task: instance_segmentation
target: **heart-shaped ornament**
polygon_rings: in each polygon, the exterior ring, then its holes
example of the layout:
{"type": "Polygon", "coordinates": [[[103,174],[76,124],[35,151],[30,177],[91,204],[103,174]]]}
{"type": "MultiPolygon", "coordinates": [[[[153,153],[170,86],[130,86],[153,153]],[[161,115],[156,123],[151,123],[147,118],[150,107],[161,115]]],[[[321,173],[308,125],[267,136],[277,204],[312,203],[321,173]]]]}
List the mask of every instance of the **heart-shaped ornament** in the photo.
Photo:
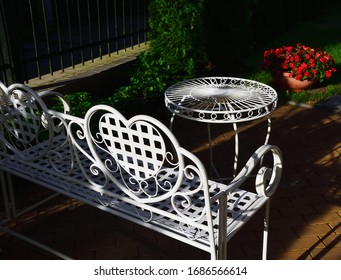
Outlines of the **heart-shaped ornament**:
{"type": "Polygon", "coordinates": [[[112,114],[104,114],[99,121],[99,131],[107,149],[121,167],[134,178],[138,180],[145,180],[154,176],[155,176],[162,166],[164,162],[166,154],[166,147],[162,136],[156,128],[151,124],[142,120],[137,120],[131,123],[127,123],[127,121],[113,116],[112,114]]]}

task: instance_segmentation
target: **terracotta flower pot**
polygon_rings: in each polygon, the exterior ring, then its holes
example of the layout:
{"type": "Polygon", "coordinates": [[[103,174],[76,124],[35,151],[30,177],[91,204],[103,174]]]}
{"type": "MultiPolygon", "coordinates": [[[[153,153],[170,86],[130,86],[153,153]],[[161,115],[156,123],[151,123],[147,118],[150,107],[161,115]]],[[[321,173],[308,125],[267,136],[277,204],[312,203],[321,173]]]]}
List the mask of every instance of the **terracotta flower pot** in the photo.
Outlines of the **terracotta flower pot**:
{"type": "Polygon", "coordinates": [[[285,72],[281,73],[283,74],[274,74],[273,77],[274,82],[277,87],[283,90],[287,90],[291,92],[298,92],[309,89],[315,86],[316,85],[316,81],[309,81],[307,80],[301,81],[291,77],[289,77],[289,73],[285,72]]]}

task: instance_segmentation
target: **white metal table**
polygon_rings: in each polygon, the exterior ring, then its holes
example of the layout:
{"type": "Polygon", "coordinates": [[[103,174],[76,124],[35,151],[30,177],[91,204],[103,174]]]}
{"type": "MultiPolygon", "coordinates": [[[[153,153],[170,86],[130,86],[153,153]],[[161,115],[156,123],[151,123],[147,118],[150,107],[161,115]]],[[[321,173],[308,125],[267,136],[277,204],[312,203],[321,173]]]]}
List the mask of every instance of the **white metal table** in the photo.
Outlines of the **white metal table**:
{"type": "Polygon", "coordinates": [[[172,129],[174,117],[177,116],[196,121],[207,123],[209,139],[211,165],[218,176],[218,174],[213,163],[210,123],[229,123],[233,125],[235,136],[235,154],[233,175],[235,176],[237,171],[239,149],[238,130],[237,123],[249,121],[261,118],[266,116],[268,121],[268,127],[265,140],[267,144],[270,135],[271,125],[270,113],[277,107],[277,93],[273,88],[265,84],[255,81],[241,78],[223,77],[204,77],[183,81],[175,84],[168,88],[165,93],[165,103],[167,108],[173,113],[170,124],[170,128],[172,129]]]}

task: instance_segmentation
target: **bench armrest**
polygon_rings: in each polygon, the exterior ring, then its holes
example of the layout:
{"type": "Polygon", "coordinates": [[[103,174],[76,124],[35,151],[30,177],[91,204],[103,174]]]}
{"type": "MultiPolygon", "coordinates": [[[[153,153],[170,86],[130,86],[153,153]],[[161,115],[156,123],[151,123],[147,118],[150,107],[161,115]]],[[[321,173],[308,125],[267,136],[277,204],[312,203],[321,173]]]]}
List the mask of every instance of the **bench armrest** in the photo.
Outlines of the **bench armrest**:
{"type": "Polygon", "coordinates": [[[42,99],[49,97],[54,97],[58,98],[61,102],[64,108],[63,113],[68,114],[70,113],[70,106],[65,97],[61,94],[57,92],[51,91],[43,91],[45,92],[40,92],[39,95],[42,99]]]}
{"type": "Polygon", "coordinates": [[[228,194],[232,192],[236,189],[241,187],[244,182],[251,177],[252,173],[256,168],[258,163],[262,163],[264,156],[268,153],[272,153],[273,163],[271,168],[265,166],[261,166],[258,171],[256,177],[255,181],[255,185],[256,191],[258,195],[263,196],[269,197],[273,195],[277,189],[281,178],[282,170],[282,157],[281,152],[279,148],[275,146],[266,144],[268,145],[263,145],[257,149],[254,153],[248,160],[246,164],[233,180],[223,188],[211,198],[211,203],[219,199],[223,195],[228,194]]]}

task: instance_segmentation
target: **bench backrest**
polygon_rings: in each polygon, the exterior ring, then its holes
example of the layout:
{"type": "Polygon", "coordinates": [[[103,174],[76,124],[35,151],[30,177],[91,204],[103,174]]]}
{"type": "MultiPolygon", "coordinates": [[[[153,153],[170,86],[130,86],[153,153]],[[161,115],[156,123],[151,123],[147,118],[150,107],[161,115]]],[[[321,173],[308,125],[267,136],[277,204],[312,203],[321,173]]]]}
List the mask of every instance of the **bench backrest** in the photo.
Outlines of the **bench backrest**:
{"type": "Polygon", "coordinates": [[[179,170],[184,170],[184,162],[183,157],[180,152],[180,146],[175,138],[164,125],[155,119],[148,116],[137,116],[127,120],[116,110],[108,106],[102,105],[92,107],[85,116],[85,134],[89,148],[97,163],[103,169],[109,171],[107,174],[111,180],[120,183],[113,174],[117,176],[117,173],[124,175],[125,180],[121,181],[125,186],[121,188],[127,195],[138,201],[149,202],[160,200],[167,197],[176,192],[182,180],[183,175],[179,170]],[[165,173],[173,173],[177,175],[173,179],[164,177],[165,173]],[[104,158],[97,152],[99,149],[106,152],[104,158]]]}
{"type": "Polygon", "coordinates": [[[1,131],[0,138],[4,155],[9,155],[26,160],[32,160],[45,155],[49,149],[53,140],[54,130],[56,130],[50,116],[47,112],[47,107],[39,95],[27,86],[20,84],[14,84],[7,88],[0,82],[0,123],[1,131]],[[30,148],[44,142],[46,146],[42,149],[30,149],[30,148]]]}
{"type": "Polygon", "coordinates": [[[116,196],[116,192],[110,193],[110,186],[112,182],[124,193],[125,200],[143,209],[146,204],[169,203],[165,208],[165,212],[179,215],[197,221],[204,218],[209,212],[210,207],[207,175],[202,163],[193,155],[181,147],[172,133],[166,126],[156,119],[145,115],[139,115],[127,120],[115,109],[106,105],[97,105],[90,109],[80,124],[75,121],[69,122],[68,131],[74,147],[75,157],[85,176],[95,189],[105,194],[116,196]],[[201,210],[191,212],[196,200],[201,200],[201,210]],[[207,203],[207,208],[202,205],[207,203]]]}
{"type": "Polygon", "coordinates": [[[83,118],[72,116],[65,112],[58,112],[48,109],[40,95],[23,85],[12,85],[8,89],[1,84],[1,98],[0,111],[1,131],[0,136],[3,147],[2,156],[18,157],[22,160],[35,162],[44,157],[48,159],[44,163],[52,166],[43,166],[44,170],[58,173],[57,176],[64,176],[66,182],[70,182],[70,191],[72,191],[72,182],[97,193],[96,199],[104,205],[119,203],[133,205],[143,221],[151,222],[164,217],[170,221],[177,221],[186,236],[191,239],[198,239],[204,231],[214,247],[210,199],[206,171],[202,164],[194,155],[182,148],[170,130],[159,121],[149,116],[140,115],[127,120],[114,108],[104,105],[98,105],[91,108],[83,118]]]}

